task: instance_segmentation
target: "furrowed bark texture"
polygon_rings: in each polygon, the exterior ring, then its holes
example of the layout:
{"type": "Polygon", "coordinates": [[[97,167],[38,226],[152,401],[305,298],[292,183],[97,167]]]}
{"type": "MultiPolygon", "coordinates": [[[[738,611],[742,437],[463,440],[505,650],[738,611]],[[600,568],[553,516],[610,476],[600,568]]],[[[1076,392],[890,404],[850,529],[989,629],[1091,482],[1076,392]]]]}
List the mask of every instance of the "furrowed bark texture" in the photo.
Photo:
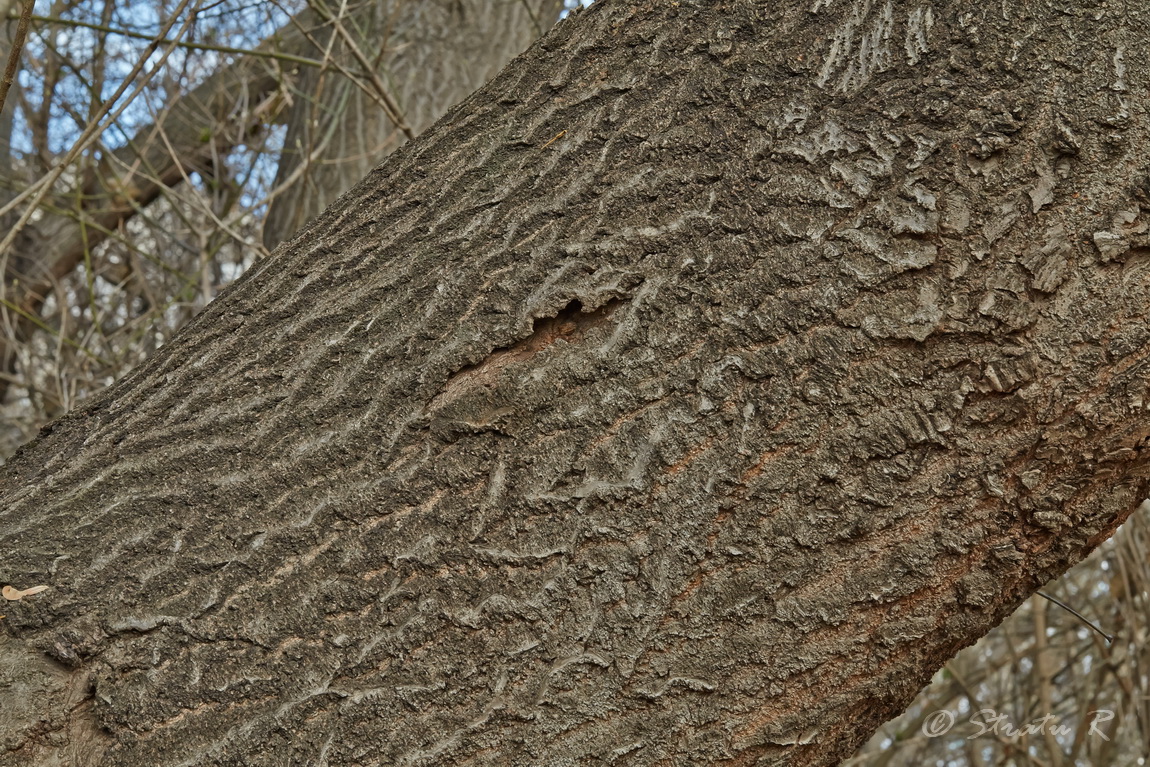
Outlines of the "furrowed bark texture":
{"type": "Polygon", "coordinates": [[[637,4],[606,0],[558,27],[490,84],[393,157],[203,312],[174,344],[86,408],[60,421],[3,467],[0,579],[51,589],[5,606],[3,764],[96,763],[127,765],[558,765],[833,764],[909,701],[935,669],[1110,534],[1147,493],[1147,124],[1146,6],[1137,3],[701,2],[637,4]]]}

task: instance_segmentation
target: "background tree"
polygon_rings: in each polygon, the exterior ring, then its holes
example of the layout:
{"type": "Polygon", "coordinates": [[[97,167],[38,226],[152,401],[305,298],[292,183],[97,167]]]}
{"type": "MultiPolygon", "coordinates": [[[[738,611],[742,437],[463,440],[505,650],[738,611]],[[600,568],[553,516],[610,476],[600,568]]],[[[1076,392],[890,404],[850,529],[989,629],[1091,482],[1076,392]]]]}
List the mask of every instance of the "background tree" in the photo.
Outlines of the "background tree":
{"type": "Polygon", "coordinates": [[[348,761],[534,759],[551,752],[653,763],[658,759],[828,761],[907,698],[935,665],[1112,528],[1142,494],[1138,325],[1145,317],[1139,251],[1135,145],[1142,124],[1091,112],[1099,83],[1120,95],[1146,78],[1119,55],[1138,12],[1071,21],[1020,7],[1002,20],[938,6],[793,10],[768,21],[738,3],[729,16],[704,8],[602,11],[580,36],[568,31],[444,128],[366,184],[252,278],[127,386],[58,426],[10,466],[5,529],[16,572],[50,574],[70,589],[44,609],[15,604],[20,642],[3,648],[35,703],[15,724],[16,759],[50,752],[70,715],[72,744],[93,755],[106,745],[150,764],[172,743],[212,761],[237,748],[348,761]],[[1015,65],[1016,61],[1103,62],[1053,96],[1051,75],[1015,65]],[[57,523],[80,518],[85,544],[57,523]],[[35,648],[78,668],[62,675],[35,648]],[[373,709],[401,720],[381,731],[373,709]],[[155,512],[188,507],[184,521],[155,512]],[[73,561],[87,549],[111,554],[73,561]]]}
{"type": "Polygon", "coordinates": [[[263,243],[270,249],[292,234],[360,180],[391,151],[438,119],[447,110],[492,77],[558,18],[561,2],[490,0],[479,2],[382,2],[370,0],[359,13],[316,5],[316,12],[326,21],[304,46],[306,56],[327,62],[326,67],[302,69],[286,120],[288,127],[274,187],[282,192],[274,196],[263,229],[263,243]],[[365,69],[377,75],[360,85],[340,73],[365,69]],[[376,62],[387,50],[393,51],[381,69],[376,62]]]}

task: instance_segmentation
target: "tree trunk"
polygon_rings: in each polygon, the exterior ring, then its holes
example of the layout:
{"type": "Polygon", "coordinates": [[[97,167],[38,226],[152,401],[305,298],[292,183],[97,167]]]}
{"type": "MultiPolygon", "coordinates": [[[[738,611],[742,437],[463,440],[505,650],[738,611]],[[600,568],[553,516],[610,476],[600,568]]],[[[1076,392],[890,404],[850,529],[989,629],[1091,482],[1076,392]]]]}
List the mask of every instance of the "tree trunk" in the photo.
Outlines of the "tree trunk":
{"type": "Polygon", "coordinates": [[[88,406],[54,424],[2,469],[0,579],[50,589],[7,605],[2,660],[3,764],[232,765],[540,765],[833,764],[908,703],[934,670],[1104,539],[1146,495],[1148,299],[1146,100],[1150,62],[1138,54],[1150,19],[1143,4],[908,2],[602,2],[553,31],[491,83],[391,159],[208,307],[174,343],[88,406]]]}
{"type": "Polygon", "coordinates": [[[293,103],[287,114],[288,129],[275,183],[286,191],[271,202],[264,226],[264,244],[270,249],[289,237],[361,179],[388,154],[405,141],[405,134],[376,102],[377,95],[368,88],[359,87],[339,72],[362,70],[358,56],[368,57],[378,68],[378,76],[400,107],[402,120],[416,135],[496,74],[558,18],[563,3],[556,0],[366,0],[336,13],[317,1],[315,15],[325,21],[311,32],[312,41],[302,49],[303,56],[336,63],[340,68],[306,69],[292,89],[293,103]],[[344,34],[337,34],[336,25],[343,26],[344,34]]]}

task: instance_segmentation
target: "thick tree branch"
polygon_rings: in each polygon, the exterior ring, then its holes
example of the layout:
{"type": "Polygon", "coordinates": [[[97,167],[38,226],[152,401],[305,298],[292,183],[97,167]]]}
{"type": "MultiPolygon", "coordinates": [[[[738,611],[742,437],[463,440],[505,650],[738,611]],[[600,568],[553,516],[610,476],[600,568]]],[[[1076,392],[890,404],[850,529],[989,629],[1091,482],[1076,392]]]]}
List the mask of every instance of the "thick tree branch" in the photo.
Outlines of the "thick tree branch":
{"type": "Polygon", "coordinates": [[[0,666],[29,692],[0,765],[52,764],[64,747],[120,765],[288,763],[450,765],[626,764],[833,765],[909,701],[936,669],[1107,537],[1148,493],[1150,272],[1146,236],[1149,60],[1133,56],[1150,19],[1139,4],[1018,3],[973,10],[969,3],[601,2],[549,35],[242,278],[150,362],[20,452],[0,473],[0,580],[51,589],[8,606],[0,666]]]}

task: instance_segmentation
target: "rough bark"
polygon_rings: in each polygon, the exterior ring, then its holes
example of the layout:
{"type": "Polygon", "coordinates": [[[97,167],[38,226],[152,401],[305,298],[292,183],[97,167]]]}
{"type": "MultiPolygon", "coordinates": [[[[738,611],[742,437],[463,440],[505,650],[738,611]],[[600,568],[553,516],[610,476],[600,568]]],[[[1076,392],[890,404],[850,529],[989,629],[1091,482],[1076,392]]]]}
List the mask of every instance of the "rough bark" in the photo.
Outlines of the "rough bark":
{"type": "MultiPolygon", "coordinates": [[[[323,21],[312,33],[302,55],[338,63],[343,70],[362,70],[357,53],[377,63],[380,81],[386,84],[401,110],[401,117],[416,135],[492,77],[556,21],[562,8],[561,0],[368,0],[337,10],[319,2],[318,14],[323,21]],[[336,33],[335,23],[343,25],[347,37],[336,33]],[[355,40],[355,50],[346,40],[355,40]]],[[[290,189],[271,203],[264,226],[264,245],[274,248],[358,182],[387,155],[406,140],[404,133],[376,102],[370,90],[356,85],[334,68],[305,70],[292,88],[293,103],[286,117],[288,128],[275,185],[290,184],[290,189]]]]}
{"type": "Polygon", "coordinates": [[[1149,61],[1139,55],[1149,10],[1136,2],[700,2],[637,4],[604,0],[553,31],[493,82],[392,158],[204,311],[177,341],[86,408],[59,421],[2,469],[0,578],[19,587],[47,583],[49,591],[8,604],[1,665],[26,704],[7,715],[1,765],[47,764],[70,748],[78,764],[668,765],[833,764],[912,698],[934,670],[1109,535],[1146,494],[1147,383],[1146,106],[1149,61]]]}

